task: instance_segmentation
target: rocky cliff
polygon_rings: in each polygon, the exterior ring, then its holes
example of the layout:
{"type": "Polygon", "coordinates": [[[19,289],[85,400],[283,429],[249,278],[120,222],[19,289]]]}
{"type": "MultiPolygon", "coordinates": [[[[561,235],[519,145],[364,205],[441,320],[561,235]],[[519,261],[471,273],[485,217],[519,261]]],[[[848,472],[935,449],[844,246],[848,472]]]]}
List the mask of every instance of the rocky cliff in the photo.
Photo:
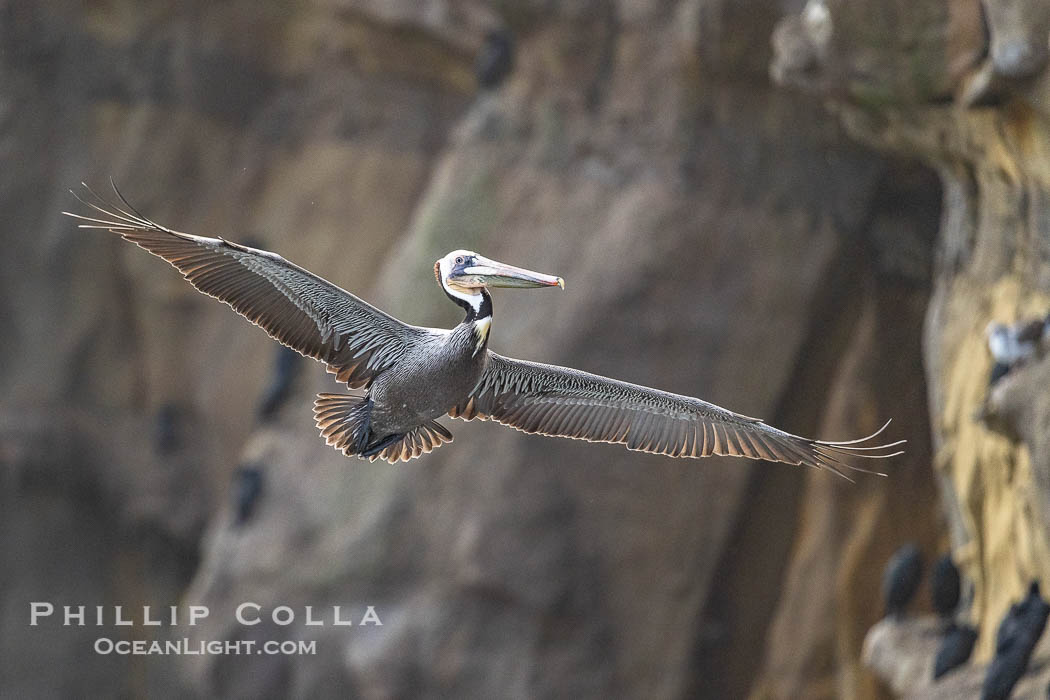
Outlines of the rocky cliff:
{"type": "Polygon", "coordinates": [[[976,588],[969,614],[984,626],[1050,565],[1045,534],[1050,478],[1041,364],[991,407],[1012,429],[994,431],[972,417],[985,401],[989,363],[982,333],[987,322],[1045,310],[1047,284],[1045,94],[1039,57],[994,47],[1010,25],[971,2],[790,3],[721,1],[504,3],[329,0],[274,3],[8,3],[0,4],[3,226],[0,445],[4,577],[0,685],[11,695],[193,693],[202,696],[740,697],[875,697],[886,689],[859,661],[865,632],[881,616],[878,582],[883,561],[905,539],[932,553],[950,544],[976,588]],[[171,268],[105,233],[78,231],[59,213],[75,204],[65,191],[83,179],[101,190],[110,175],[148,216],[180,230],[224,236],[274,250],[411,322],[450,326],[459,318],[432,281],[432,261],[458,246],[565,277],[566,292],[498,293],[491,347],[507,354],[572,366],[698,396],[800,433],[838,439],[869,433],[892,416],[891,436],[909,439],[907,454],[854,484],[790,467],[719,458],[682,463],[607,446],[526,436],[493,424],[448,422],[456,442],[407,465],[348,461],[318,440],[308,408],[314,393],[335,387],[321,369],[303,361],[273,419],[260,420],[257,407],[273,372],[275,347],[264,334],[186,285],[171,268]],[[97,627],[28,626],[29,601],[112,606],[206,605],[214,612],[198,625],[104,631],[112,637],[207,640],[317,640],[317,655],[149,657],[94,654],[97,627]],[[473,70],[493,30],[512,38],[513,66],[501,84],[479,90],[473,70]],[[373,605],[383,626],[331,625],[333,605],[358,622],[373,605]],[[230,612],[245,600],[260,605],[263,623],[244,627],[230,612]],[[238,513],[247,471],[260,487],[247,517],[238,513]],[[287,627],[267,615],[282,604],[298,613],[287,627]],[[305,625],[305,605],[328,617],[328,625],[305,625]],[[1036,68],[995,69],[995,60],[1036,68]]]}
{"type": "Polygon", "coordinates": [[[782,82],[830,98],[852,136],[885,152],[916,156],[938,172],[944,189],[944,207],[935,251],[934,282],[923,335],[934,453],[933,462],[953,553],[973,586],[967,617],[984,632],[978,639],[977,662],[988,661],[994,650],[994,629],[1011,603],[1021,597],[1030,580],[1047,578],[1048,483],[1046,361],[1030,361],[990,388],[991,359],[983,336],[989,321],[1011,322],[1047,314],[1050,230],[1047,226],[1047,34],[1050,12],[1043,3],[998,0],[922,4],[921,11],[900,13],[830,1],[807,3],[801,14],[783,19],[776,32],[780,40],[772,71],[782,82]],[[868,28],[863,36],[854,29],[860,24],[868,28]]]}

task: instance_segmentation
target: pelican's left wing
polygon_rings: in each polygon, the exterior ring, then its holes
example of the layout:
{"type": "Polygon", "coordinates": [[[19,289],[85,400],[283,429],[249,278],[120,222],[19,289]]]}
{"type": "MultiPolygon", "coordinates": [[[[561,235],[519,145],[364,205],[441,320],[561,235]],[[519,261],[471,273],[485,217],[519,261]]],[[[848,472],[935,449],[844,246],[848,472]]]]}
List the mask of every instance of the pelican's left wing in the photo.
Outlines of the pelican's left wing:
{"type": "Polygon", "coordinates": [[[822,468],[846,477],[844,470],[868,471],[842,460],[846,457],[885,458],[902,453],[887,451],[905,441],[879,445],[864,445],[883,430],[862,439],[846,442],[827,442],[800,437],[696,398],[679,395],[567,368],[513,359],[489,352],[487,369],[467,400],[449,412],[452,417],[491,419],[525,432],[602,442],[625,444],[628,449],[667,455],[673,457],[738,456],[822,468]]]}
{"type": "Polygon", "coordinates": [[[93,216],[62,212],[83,222],[80,227],[110,230],[172,264],[196,289],[225,303],[252,322],[264,329],[271,337],[301,353],[325,363],[328,370],[353,389],[369,385],[375,375],[396,363],[411,343],[430,331],[402,322],[326,280],[272,253],[224,240],[173,231],[139,214],[113,186],[124,207],[107,202],[83,185],[92,199],[76,198],[95,211],[93,216]]]}

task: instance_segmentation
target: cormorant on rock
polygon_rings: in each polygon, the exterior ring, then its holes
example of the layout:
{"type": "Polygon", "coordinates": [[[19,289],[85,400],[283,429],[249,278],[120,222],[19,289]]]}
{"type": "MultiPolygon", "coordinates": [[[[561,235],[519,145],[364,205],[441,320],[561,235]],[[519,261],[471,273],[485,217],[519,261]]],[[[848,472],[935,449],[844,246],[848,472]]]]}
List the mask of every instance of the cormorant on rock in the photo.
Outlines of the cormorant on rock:
{"type": "Polygon", "coordinates": [[[260,398],[257,411],[260,419],[266,421],[272,419],[287,398],[294,380],[301,365],[301,354],[285,346],[278,346],[274,362],[272,380],[260,398]]]}
{"type": "Polygon", "coordinates": [[[238,527],[243,526],[251,519],[263,490],[264,483],[263,470],[258,464],[249,463],[238,466],[233,476],[232,493],[234,512],[234,524],[238,527]]]}
{"type": "Polygon", "coordinates": [[[179,448],[181,442],[178,429],[179,411],[174,403],[166,402],[157,409],[154,421],[154,443],[156,451],[160,454],[171,454],[179,448]]]}
{"type": "Polygon", "coordinates": [[[489,32],[486,36],[475,62],[475,72],[477,83],[481,89],[493,89],[499,86],[510,73],[513,68],[515,48],[513,38],[509,31],[505,29],[497,29],[489,32]]]}
{"type": "Polygon", "coordinates": [[[950,618],[955,611],[959,603],[961,590],[961,583],[959,571],[953,562],[949,553],[936,560],[931,573],[931,599],[933,608],[937,614],[943,618],[950,618]]]}
{"type": "Polygon", "coordinates": [[[989,323],[985,332],[990,352],[995,362],[989,381],[990,385],[995,383],[1015,367],[1036,357],[1041,354],[1045,346],[1050,340],[1050,315],[1042,318],[1032,319],[1025,319],[1011,325],[995,322],[989,323]]]}
{"type": "Polygon", "coordinates": [[[922,573],[922,557],[916,545],[909,543],[899,548],[889,560],[884,571],[882,584],[886,615],[892,615],[898,618],[902,616],[907,606],[913,598],[919,586],[922,573]]]}
{"type": "Polygon", "coordinates": [[[1014,686],[1024,673],[1032,652],[1044,629],[1050,612],[1050,605],[1041,597],[1038,582],[1033,580],[1026,599],[1012,605],[999,627],[996,638],[996,654],[987,672],[981,694],[982,700],[1007,700],[1014,686]]]}
{"type": "Polygon", "coordinates": [[[978,634],[976,629],[967,625],[959,625],[952,623],[945,632],[944,636],[936,654],[934,668],[934,679],[938,679],[950,671],[966,663],[971,656],[978,634]]]}

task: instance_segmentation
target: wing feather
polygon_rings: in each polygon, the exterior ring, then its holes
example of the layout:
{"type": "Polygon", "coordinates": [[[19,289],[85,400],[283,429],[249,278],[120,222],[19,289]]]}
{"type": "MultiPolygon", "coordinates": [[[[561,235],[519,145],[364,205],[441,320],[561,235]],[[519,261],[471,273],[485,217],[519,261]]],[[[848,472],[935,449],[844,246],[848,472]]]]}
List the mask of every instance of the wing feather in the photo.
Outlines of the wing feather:
{"type": "Polygon", "coordinates": [[[62,212],[81,221],[80,227],[110,230],[172,264],[196,289],[225,303],[280,342],[323,363],[338,379],[352,388],[366,387],[376,374],[396,363],[409,345],[428,330],[403,323],[348,292],[275,254],[224,240],[177,232],[141,216],[113,186],[122,206],[106,201],[84,185],[88,197],[74,196],[99,216],[62,212]]]}
{"type": "Polygon", "coordinates": [[[872,445],[867,443],[887,428],[859,440],[829,442],[800,437],[704,401],[567,368],[506,358],[490,351],[486,370],[468,398],[449,412],[452,417],[491,419],[525,432],[626,445],[628,449],[650,452],[676,457],[739,456],[830,470],[848,479],[847,470],[867,471],[844,458],[882,459],[898,455],[903,452],[891,450],[906,441],[872,445]]]}

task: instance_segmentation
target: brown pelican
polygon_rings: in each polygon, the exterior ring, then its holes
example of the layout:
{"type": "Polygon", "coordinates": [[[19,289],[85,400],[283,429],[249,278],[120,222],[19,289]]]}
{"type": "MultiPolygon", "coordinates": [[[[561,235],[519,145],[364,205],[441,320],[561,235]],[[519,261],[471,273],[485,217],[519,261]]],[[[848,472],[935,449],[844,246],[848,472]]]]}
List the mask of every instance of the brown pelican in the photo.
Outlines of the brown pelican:
{"type": "Polygon", "coordinates": [[[677,457],[738,456],[821,468],[846,476],[844,469],[867,471],[844,460],[849,457],[886,458],[902,453],[887,451],[905,441],[879,445],[867,444],[887,426],[865,438],[844,442],[821,441],[800,437],[701,400],[611,379],[573,369],[507,358],[488,350],[493,308],[489,287],[564,287],[563,279],[495,262],[469,250],[455,250],[437,261],[433,271],[444,293],[466,313],[462,323],[450,330],[408,325],[276,254],[224,240],[178,232],[151,221],[133,208],[114,186],[120,204],[108,203],[85,186],[89,198],[75,197],[93,210],[91,216],[62,212],[82,221],[79,227],[109,230],[171,263],[196,289],[225,303],[280,342],[320,362],[355,394],[319,394],[313,412],[325,441],[348,456],[405,462],[452,440],[452,434],[434,419],[447,414],[458,419],[491,419],[528,433],[623,444],[629,449],[677,457]]]}

